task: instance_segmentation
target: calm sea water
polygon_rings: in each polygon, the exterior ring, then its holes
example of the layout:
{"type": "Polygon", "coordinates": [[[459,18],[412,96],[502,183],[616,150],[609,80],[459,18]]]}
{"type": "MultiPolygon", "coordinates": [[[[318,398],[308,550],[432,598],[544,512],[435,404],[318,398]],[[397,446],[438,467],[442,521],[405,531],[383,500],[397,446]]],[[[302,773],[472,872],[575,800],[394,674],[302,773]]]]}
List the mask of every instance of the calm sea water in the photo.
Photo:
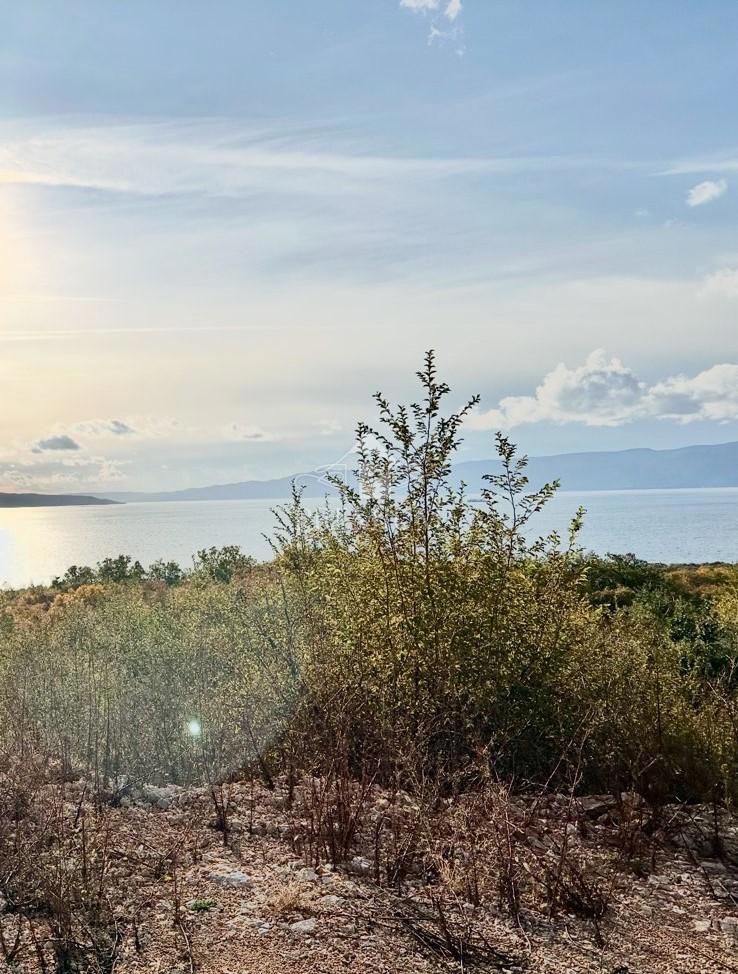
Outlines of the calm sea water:
{"type": "MultiPolygon", "coordinates": [[[[270,550],[263,534],[270,534],[275,523],[271,509],[280,502],[258,501],[139,503],[118,506],[43,508],[0,510],[0,584],[15,586],[47,582],[72,564],[93,564],[105,557],[126,552],[146,565],[160,557],[189,565],[194,551],[212,545],[236,544],[260,559],[269,557],[270,550]]],[[[599,552],[633,552],[646,560],[669,562],[738,561],[738,488],[656,491],[560,492],[537,520],[537,533],[566,529],[569,519],[580,504],[588,510],[581,541],[586,548],[599,552]]]]}

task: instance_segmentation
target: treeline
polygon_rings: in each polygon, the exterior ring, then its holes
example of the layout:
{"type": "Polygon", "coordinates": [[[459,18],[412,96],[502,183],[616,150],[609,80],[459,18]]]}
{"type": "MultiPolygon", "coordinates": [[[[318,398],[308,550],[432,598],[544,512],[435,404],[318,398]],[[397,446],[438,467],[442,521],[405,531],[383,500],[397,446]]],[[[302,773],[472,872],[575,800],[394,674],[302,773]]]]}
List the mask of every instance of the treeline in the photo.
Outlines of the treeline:
{"type": "Polygon", "coordinates": [[[430,779],[449,789],[467,789],[490,776],[522,789],[572,787],[581,791],[637,791],[653,801],[735,799],[738,750],[738,574],[729,566],[678,569],[645,564],[632,556],[587,557],[578,546],[579,511],[567,536],[535,536],[535,517],[556,490],[556,483],[530,489],[524,461],[505,437],[497,437],[500,471],[490,475],[480,503],[451,487],[448,477],[468,409],[443,412],[448,391],[429,356],[419,377],[423,396],[416,403],[396,408],[379,395],[377,428],[357,428],[357,489],[337,479],[340,502],[311,513],[298,495],[277,513],[273,561],[258,565],[234,547],[200,551],[191,569],[160,561],[146,569],[125,556],[69,571],[49,588],[5,594],[0,623],[0,702],[6,750],[43,749],[70,774],[90,774],[113,792],[124,780],[211,782],[254,767],[266,781],[278,773],[329,775],[415,787],[430,779]]]}
{"type": "Polygon", "coordinates": [[[145,568],[140,562],[125,554],[103,559],[95,567],[74,565],[69,567],[63,576],[54,577],[50,587],[53,591],[71,592],[83,585],[147,581],[162,582],[168,585],[177,585],[189,577],[199,577],[221,582],[229,582],[237,575],[242,575],[256,564],[254,559],[243,553],[238,546],[228,545],[220,548],[214,547],[199,550],[193,558],[193,566],[188,569],[173,561],[157,560],[145,568]]]}

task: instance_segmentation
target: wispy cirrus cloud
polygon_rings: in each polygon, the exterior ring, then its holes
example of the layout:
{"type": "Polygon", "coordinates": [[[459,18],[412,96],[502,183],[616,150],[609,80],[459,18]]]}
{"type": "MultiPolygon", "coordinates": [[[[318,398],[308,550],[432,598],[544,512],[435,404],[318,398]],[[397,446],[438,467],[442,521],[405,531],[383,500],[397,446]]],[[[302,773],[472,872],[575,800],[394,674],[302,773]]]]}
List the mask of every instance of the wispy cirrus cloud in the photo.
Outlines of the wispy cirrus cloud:
{"type": "Polygon", "coordinates": [[[0,183],[76,189],[96,189],[116,193],[151,195],[207,194],[213,196],[242,195],[264,190],[299,195],[314,193],[336,194],[357,184],[419,178],[434,179],[484,173],[513,173],[544,168],[570,168],[589,164],[592,160],[558,158],[466,156],[428,157],[370,154],[347,147],[338,152],[327,143],[324,150],[300,141],[299,136],[249,132],[234,122],[159,122],[103,123],[92,126],[69,126],[61,120],[37,131],[12,133],[0,141],[0,183]]]}
{"type": "Polygon", "coordinates": [[[687,194],[686,203],[689,207],[697,207],[713,201],[724,195],[729,185],[725,179],[718,180],[708,180],[701,182],[690,189],[687,194]]]}
{"type": "Polygon", "coordinates": [[[703,174],[716,175],[729,174],[738,171],[738,153],[731,152],[718,155],[708,155],[700,157],[685,158],[672,163],[668,168],[662,170],[658,175],[698,175],[703,174]]]}
{"type": "Polygon", "coordinates": [[[592,427],[616,427],[640,419],[670,420],[682,423],[704,420],[723,422],[738,420],[738,363],[719,363],[692,376],[680,374],[649,384],[615,357],[610,357],[602,350],[596,350],[579,366],[571,368],[562,362],[544,377],[532,395],[503,397],[496,408],[486,411],[476,410],[469,420],[473,429],[504,429],[543,422],[559,424],[576,423],[592,427]]]}

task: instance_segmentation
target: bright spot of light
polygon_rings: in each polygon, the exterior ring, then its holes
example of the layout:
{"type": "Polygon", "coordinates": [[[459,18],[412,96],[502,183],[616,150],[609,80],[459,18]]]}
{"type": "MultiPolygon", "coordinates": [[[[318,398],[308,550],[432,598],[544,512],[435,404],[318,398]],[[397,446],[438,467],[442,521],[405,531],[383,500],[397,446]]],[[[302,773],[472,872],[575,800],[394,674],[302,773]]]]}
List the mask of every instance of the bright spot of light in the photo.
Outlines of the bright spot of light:
{"type": "Polygon", "coordinates": [[[190,736],[195,737],[195,738],[201,736],[202,730],[201,724],[199,720],[192,718],[187,723],[187,730],[190,736]]]}

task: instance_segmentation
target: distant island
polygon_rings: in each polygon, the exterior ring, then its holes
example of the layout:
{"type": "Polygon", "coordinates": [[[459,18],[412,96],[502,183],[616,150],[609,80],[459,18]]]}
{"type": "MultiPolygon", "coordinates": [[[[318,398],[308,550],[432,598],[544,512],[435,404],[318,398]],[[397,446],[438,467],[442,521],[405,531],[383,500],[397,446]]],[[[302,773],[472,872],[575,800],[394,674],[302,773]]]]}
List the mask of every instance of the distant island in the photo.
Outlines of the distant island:
{"type": "Polygon", "coordinates": [[[120,501],[92,496],[80,495],[25,493],[12,493],[0,492],[0,508],[13,508],[59,506],[75,506],[108,505],[120,503],[120,501]]]}
{"type": "MultiPolygon", "coordinates": [[[[692,446],[677,449],[661,450],[643,448],[620,451],[599,451],[531,457],[527,472],[533,486],[559,479],[563,490],[593,490],[674,489],[738,487],[738,441],[723,444],[692,446]]],[[[107,497],[122,502],[211,501],[253,499],[283,499],[289,497],[294,483],[303,489],[305,498],[319,498],[334,492],[326,478],[329,471],[343,476],[346,472],[337,466],[270,480],[254,480],[171,491],[110,493],[107,497]]],[[[484,487],[483,475],[497,472],[499,462],[488,459],[463,462],[453,465],[451,481],[457,487],[463,480],[472,496],[484,487]]]]}

